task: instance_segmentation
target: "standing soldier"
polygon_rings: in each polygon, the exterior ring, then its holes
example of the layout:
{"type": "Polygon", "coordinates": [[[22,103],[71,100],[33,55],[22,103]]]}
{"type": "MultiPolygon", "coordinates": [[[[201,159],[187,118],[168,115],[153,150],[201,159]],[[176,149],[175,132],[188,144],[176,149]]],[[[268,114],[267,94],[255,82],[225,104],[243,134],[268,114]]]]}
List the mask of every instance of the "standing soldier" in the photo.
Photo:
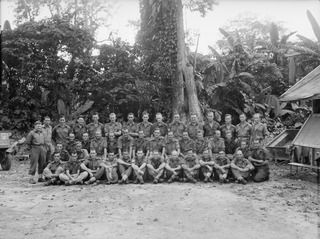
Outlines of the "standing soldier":
{"type": "Polygon", "coordinates": [[[210,147],[209,145],[209,141],[203,137],[203,133],[205,133],[201,130],[200,129],[197,133],[197,137],[195,141],[195,153],[198,155],[202,155],[204,151],[208,149],[210,147]]]}
{"type": "Polygon", "coordinates": [[[25,143],[26,143],[31,150],[30,151],[30,164],[29,175],[31,175],[31,177],[29,181],[31,184],[35,184],[36,180],[34,178],[38,167],[38,182],[44,182],[44,178],[43,180],[42,175],[44,169],[44,165],[46,161],[46,157],[45,140],[44,135],[42,131],[42,125],[40,121],[36,121],[34,130],[33,130],[27,135],[25,143]]]}
{"type": "Polygon", "coordinates": [[[62,145],[65,146],[66,146],[68,139],[70,131],[71,133],[71,129],[66,123],[66,121],[64,116],[60,116],[59,120],[59,124],[53,128],[52,133],[52,138],[55,143],[55,144],[60,143],[64,144],[62,145]]]}
{"type": "Polygon", "coordinates": [[[260,144],[263,145],[264,145],[264,143],[266,136],[268,136],[269,133],[267,129],[266,125],[261,122],[260,114],[259,113],[255,113],[257,114],[254,114],[253,119],[254,122],[253,123],[251,134],[251,143],[255,140],[259,140],[260,144]]]}
{"type": "Polygon", "coordinates": [[[226,114],[225,117],[225,124],[222,125],[220,129],[221,130],[221,134],[224,139],[226,138],[226,134],[229,130],[231,132],[233,140],[234,139],[236,139],[236,128],[232,123],[232,116],[230,114],[226,114]]]}
{"type": "Polygon", "coordinates": [[[169,126],[169,131],[172,131],[175,138],[179,140],[182,138],[182,135],[186,128],[185,124],[180,120],[180,116],[179,113],[175,113],[174,116],[173,121],[169,126]]]}
{"type": "Polygon", "coordinates": [[[172,183],[175,179],[179,179],[182,178],[182,166],[183,160],[182,158],[177,151],[173,150],[171,155],[167,158],[167,161],[165,165],[165,171],[168,178],[168,183],[172,183]]]}
{"type": "Polygon", "coordinates": [[[118,160],[118,166],[121,177],[121,179],[119,182],[119,184],[126,183],[126,184],[128,183],[128,179],[132,173],[132,161],[129,153],[130,152],[125,149],[124,150],[122,153],[122,157],[121,155],[119,159],[118,160]]]}
{"type": "Polygon", "coordinates": [[[198,158],[196,154],[194,154],[192,148],[191,148],[187,150],[187,154],[184,158],[184,161],[182,165],[184,176],[186,179],[193,183],[196,183],[197,181],[196,177],[197,178],[199,174],[199,170],[200,166],[198,158]]]}
{"type": "Polygon", "coordinates": [[[213,169],[214,163],[212,156],[210,154],[209,149],[205,149],[200,157],[199,161],[200,167],[200,172],[203,174],[204,178],[204,182],[212,182],[212,181],[211,177],[213,173],[213,169]]]}
{"type": "Polygon", "coordinates": [[[154,132],[154,137],[149,141],[148,152],[147,156],[149,156],[150,153],[156,151],[162,156],[160,157],[164,157],[165,151],[165,144],[164,139],[160,134],[160,129],[155,129],[154,132]]]}
{"type": "Polygon", "coordinates": [[[238,145],[240,145],[240,142],[243,141],[247,141],[247,143],[249,143],[251,135],[252,128],[251,124],[249,124],[246,120],[246,115],[243,113],[239,115],[239,117],[240,123],[236,126],[236,130],[237,140],[238,145]]]}
{"type": "Polygon", "coordinates": [[[188,149],[193,148],[191,149],[195,150],[195,144],[194,140],[192,140],[189,136],[187,131],[184,131],[183,133],[182,140],[181,138],[179,142],[180,148],[180,152],[183,156],[184,155],[186,154],[188,149]]]}
{"type": "Polygon", "coordinates": [[[81,140],[82,146],[82,147],[88,151],[89,153],[90,151],[90,144],[91,142],[89,138],[89,135],[86,131],[84,134],[83,132],[82,138],[82,142],[81,140]]]}
{"type": "Polygon", "coordinates": [[[146,170],[147,160],[144,153],[142,149],[138,149],[136,154],[132,161],[132,166],[135,178],[135,182],[133,183],[138,183],[143,184],[144,182],[144,178],[146,170]]]}
{"type": "Polygon", "coordinates": [[[119,151],[118,148],[118,141],[115,137],[114,133],[112,132],[108,134],[110,135],[109,136],[107,144],[107,152],[108,154],[112,152],[113,153],[115,154],[113,155],[117,155],[119,151]]]}
{"type": "Polygon", "coordinates": [[[46,160],[45,164],[46,164],[50,161],[52,154],[53,156],[54,151],[54,147],[52,143],[52,131],[51,120],[49,116],[46,116],[44,119],[44,123],[42,129],[42,131],[44,135],[45,144],[47,153],[46,154],[46,160]]]}
{"type": "Polygon", "coordinates": [[[157,113],[156,116],[156,122],[152,125],[152,129],[151,130],[152,134],[154,134],[154,131],[157,129],[161,130],[160,131],[160,135],[163,137],[167,135],[168,128],[166,123],[163,122],[163,117],[161,113],[157,113]]]}
{"type": "Polygon", "coordinates": [[[89,136],[89,138],[90,140],[94,138],[96,134],[97,131],[100,131],[102,136],[105,134],[104,130],[104,126],[103,124],[99,122],[99,115],[96,111],[92,116],[92,122],[87,125],[87,129],[89,136]]]}
{"type": "Polygon", "coordinates": [[[128,120],[125,124],[124,122],[123,128],[127,128],[129,132],[129,135],[134,138],[137,138],[138,136],[138,125],[134,122],[134,118],[135,118],[133,113],[129,113],[127,118],[128,120]]]}
{"type": "Polygon", "coordinates": [[[91,140],[90,149],[90,153],[91,151],[91,150],[95,150],[97,157],[101,158],[106,158],[107,150],[107,143],[106,139],[102,137],[101,132],[102,131],[96,131],[95,136],[95,138],[91,140]]]}
{"type": "Polygon", "coordinates": [[[209,146],[211,150],[211,155],[212,155],[214,159],[220,151],[225,151],[225,144],[224,140],[221,136],[221,132],[218,130],[217,129],[214,136],[210,141],[210,146],[209,146]]]}
{"type": "Polygon", "coordinates": [[[73,131],[75,135],[76,140],[82,140],[83,134],[87,132],[87,129],[84,118],[83,117],[79,117],[76,123],[73,128],[73,131]]]}
{"type": "Polygon", "coordinates": [[[190,115],[190,122],[187,126],[187,129],[189,137],[194,140],[197,138],[197,133],[199,130],[203,130],[203,126],[198,121],[197,115],[193,113],[193,114],[190,115]]]}
{"type": "MultiPolygon", "coordinates": [[[[149,175],[153,178],[153,183],[155,184],[159,183],[160,179],[160,178],[163,174],[165,165],[164,159],[162,155],[160,155],[158,150],[153,150],[155,151],[151,151],[150,155],[147,161],[147,167],[149,175]]],[[[160,132],[159,133],[160,135],[160,132]]]]}
{"type": "Polygon", "coordinates": [[[171,155],[173,151],[177,151],[179,155],[180,153],[180,149],[179,142],[175,137],[174,139],[174,135],[172,131],[169,131],[167,136],[165,140],[165,152],[166,156],[167,156],[171,155]]]}
{"type": "Polygon", "coordinates": [[[214,135],[216,130],[219,130],[220,126],[220,124],[214,120],[214,113],[211,111],[207,113],[207,119],[203,127],[204,131],[204,137],[208,138],[212,138],[214,135]]]}
{"type": "Polygon", "coordinates": [[[121,134],[122,127],[121,123],[117,122],[116,121],[116,114],[114,113],[110,113],[109,117],[110,121],[109,123],[106,123],[104,128],[105,130],[105,135],[108,136],[110,132],[113,132],[117,139],[121,134]]]}
{"type": "Polygon", "coordinates": [[[152,123],[148,121],[149,119],[149,114],[146,112],[144,112],[142,117],[143,121],[142,122],[138,124],[138,130],[141,131],[141,129],[144,133],[144,135],[146,138],[150,138],[152,133],[151,131],[152,129],[152,123]]]}
{"type": "Polygon", "coordinates": [[[148,141],[145,137],[144,132],[143,130],[139,130],[138,135],[139,133],[139,137],[138,138],[134,140],[133,147],[133,155],[135,156],[138,151],[141,150],[143,151],[144,155],[146,155],[148,150],[148,146],[149,142],[148,141]]]}
{"type": "Polygon", "coordinates": [[[227,176],[228,176],[230,165],[230,160],[226,155],[224,151],[220,151],[219,154],[214,161],[215,161],[214,166],[217,175],[218,175],[220,184],[221,183],[225,183],[228,182],[227,176]]]}
{"type": "Polygon", "coordinates": [[[132,148],[134,140],[129,134],[129,132],[127,128],[123,128],[123,135],[118,138],[118,151],[119,157],[122,157],[122,152],[126,151],[129,152],[129,156],[131,159],[132,155],[132,148]]]}
{"type": "Polygon", "coordinates": [[[236,179],[236,182],[239,183],[246,184],[251,172],[254,168],[250,161],[248,159],[244,158],[243,154],[241,150],[238,150],[230,166],[233,174],[236,179]]]}

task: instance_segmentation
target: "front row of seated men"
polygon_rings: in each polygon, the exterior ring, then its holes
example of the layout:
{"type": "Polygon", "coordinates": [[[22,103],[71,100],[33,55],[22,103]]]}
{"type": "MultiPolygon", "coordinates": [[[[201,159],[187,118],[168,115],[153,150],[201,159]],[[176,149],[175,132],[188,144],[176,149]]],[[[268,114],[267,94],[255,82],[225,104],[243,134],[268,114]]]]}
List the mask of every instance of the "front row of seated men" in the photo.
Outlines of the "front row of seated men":
{"type": "Polygon", "coordinates": [[[228,182],[232,178],[238,183],[246,184],[248,179],[252,178],[256,182],[264,181],[269,179],[269,169],[266,151],[260,147],[260,140],[255,140],[251,148],[248,147],[246,141],[242,141],[240,145],[235,151],[234,155],[227,154],[222,150],[217,153],[212,154],[211,148],[204,148],[202,154],[196,154],[191,147],[185,150],[185,154],[180,153],[174,149],[170,155],[164,157],[158,150],[152,150],[146,156],[143,149],[139,149],[134,153],[134,157],[130,158],[130,152],[125,150],[119,155],[112,151],[108,153],[106,157],[99,157],[95,149],[90,149],[90,155],[85,155],[80,143],[75,151],[71,152],[68,162],[63,159],[64,150],[56,151],[53,155],[53,159],[45,168],[43,174],[45,179],[47,180],[46,185],[55,184],[63,184],[67,185],[76,184],[88,184],[97,183],[103,180],[108,184],[119,183],[127,183],[131,181],[142,184],[146,181],[151,181],[155,184],[167,180],[168,183],[175,181],[196,183],[199,179],[205,182],[211,182],[216,178],[222,183],[228,182]]]}

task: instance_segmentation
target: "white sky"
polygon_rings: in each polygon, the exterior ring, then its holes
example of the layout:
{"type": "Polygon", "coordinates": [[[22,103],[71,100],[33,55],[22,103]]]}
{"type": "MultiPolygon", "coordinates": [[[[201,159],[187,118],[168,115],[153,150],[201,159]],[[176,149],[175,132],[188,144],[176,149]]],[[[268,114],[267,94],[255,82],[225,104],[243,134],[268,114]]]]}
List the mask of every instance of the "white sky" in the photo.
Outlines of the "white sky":
{"type": "MultiPolygon", "coordinates": [[[[235,19],[238,15],[246,12],[256,14],[261,19],[267,19],[276,22],[282,22],[284,27],[288,28],[289,31],[296,31],[300,34],[310,38],[315,39],[311,26],[306,15],[306,10],[309,9],[320,23],[320,0],[220,0],[219,5],[215,6],[213,10],[206,15],[203,19],[199,13],[193,12],[185,11],[185,25],[190,31],[200,33],[199,50],[200,53],[209,53],[208,45],[214,45],[216,41],[223,37],[219,32],[218,28],[227,24],[231,19],[235,19]]],[[[139,0],[117,0],[113,11],[113,15],[109,22],[110,26],[108,29],[100,29],[97,33],[97,40],[100,41],[108,38],[111,31],[116,32],[121,38],[130,42],[134,43],[136,33],[137,29],[128,24],[129,20],[139,20],[139,0]]],[[[14,16],[12,0],[1,0],[1,26],[5,20],[9,20],[13,27],[14,16]]]]}

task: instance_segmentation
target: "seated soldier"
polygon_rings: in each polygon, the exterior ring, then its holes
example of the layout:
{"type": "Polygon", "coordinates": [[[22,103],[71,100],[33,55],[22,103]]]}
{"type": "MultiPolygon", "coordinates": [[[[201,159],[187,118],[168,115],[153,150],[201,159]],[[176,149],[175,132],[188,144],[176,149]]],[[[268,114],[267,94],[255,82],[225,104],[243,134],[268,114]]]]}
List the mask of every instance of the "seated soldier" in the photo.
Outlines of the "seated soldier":
{"type": "Polygon", "coordinates": [[[185,155],[183,164],[182,165],[183,170],[183,174],[186,180],[184,181],[188,180],[193,183],[196,183],[197,181],[196,179],[198,176],[200,166],[199,161],[197,155],[193,153],[193,149],[191,148],[187,150],[187,154],[185,155]]]}
{"type": "Polygon", "coordinates": [[[110,131],[108,140],[107,145],[107,153],[112,153],[110,152],[114,153],[114,155],[118,154],[118,142],[116,138],[114,133],[110,131]]]}
{"type": "Polygon", "coordinates": [[[88,178],[90,179],[86,181],[85,184],[88,184],[86,185],[93,183],[98,180],[102,179],[105,174],[105,168],[101,166],[101,159],[97,157],[96,153],[93,149],[91,152],[90,150],[90,156],[81,163],[80,168],[88,173],[88,178]]]}
{"type": "Polygon", "coordinates": [[[230,181],[227,178],[229,171],[230,165],[230,161],[229,157],[227,157],[224,151],[220,151],[218,156],[215,158],[214,163],[214,167],[215,171],[219,178],[219,182],[221,183],[225,183],[230,181]]]}
{"type": "Polygon", "coordinates": [[[122,152],[127,151],[129,154],[130,159],[132,155],[132,147],[134,139],[129,135],[129,131],[128,128],[123,128],[122,133],[122,137],[121,135],[118,139],[118,154],[121,159],[122,155],[122,152]]]}
{"type": "Polygon", "coordinates": [[[194,150],[195,150],[195,144],[194,140],[193,140],[189,137],[188,132],[186,129],[182,134],[182,138],[179,141],[180,149],[180,153],[183,155],[187,154],[187,150],[191,148],[194,150]]]}
{"type": "Polygon", "coordinates": [[[134,183],[138,183],[143,184],[144,182],[144,178],[146,170],[147,160],[142,149],[138,149],[136,156],[133,158],[132,163],[133,172],[135,177],[135,179],[134,183]]]}
{"type": "Polygon", "coordinates": [[[151,151],[149,158],[148,156],[147,165],[147,169],[149,174],[152,178],[153,179],[153,183],[156,184],[160,181],[161,181],[160,178],[163,174],[165,165],[164,159],[157,149],[153,151],[151,151]]]}
{"type": "Polygon", "coordinates": [[[87,133],[83,133],[82,138],[82,142],[81,140],[82,146],[82,148],[87,150],[87,152],[90,152],[90,144],[91,142],[89,138],[89,134],[87,133]]]}
{"type": "MultiPolygon", "coordinates": [[[[239,147],[234,151],[237,152],[239,150],[241,150],[245,158],[248,158],[251,154],[250,148],[249,148],[248,144],[249,142],[245,140],[240,142],[240,147],[239,147]]],[[[235,154],[234,155],[235,157],[235,154]]]]}
{"type": "Polygon", "coordinates": [[[217,156],[220,151],[225,151],[225,144],[224,140],[221,136],[221,131],[217,130],[216,129],[214,137],[210,139],[210,145],[211,151],[210,149],[211,154],[213,157],[214,158],[217,156]]]}
{"type": "Polygon", "coordinates": [[[175,137],[174,139],[174,135],[172,131],[169,131],[165,140],[165,153],[166,157],[171,155],[173,151],[177,151],[179,155],[180,153],[180,149],[179,142],[175,137]]]}
{"type": "Polygon", "coordinates": [[[74,151],[76,146],[75,135],[74,133],[69,133],[68,142],[67,140],[66,146],[66,150],[67,150],[69,154],[74,151]]]}
{"type": "Polygon", "coordinates": [[[60,159],[60,154],[59,152],[55,152],[53,155],[53,159],[46,167],[43,172],[44,179],[46,180],[46,186],[56,184],[59,180],[59,174],[63,172],[64,170],[63,165],[60,159]]]}
{"type": "Polygon", "coordinates": [[[160,157],[164,157],[165,151],[165,147],[164,136],[163,138],[160,134],[160,129],[156,128],[153,133],[154,137],[150,140],[148,146],[148,151],[147,156],[148,158],[151,153],[152,152],[156,151],[162,156],[160,157]]]}
{"type": "Polygon", "coordinates": [[[106,158],[107,150],[107,143],[106,139],[102,137],[102,134],[99,130],[95,132],[95,136],[91,141],[90,147],[90,151],[93,150],[95,150],[97,155],[97,157],[101,157],[99,158],[104,159],[106,158]]]}
{"type": "Polygon", "coordinates": [[[142,150],[145,156],[146,154],[147,156],[148,146],[148,141],[145,137],[144,132],[143,130],[139,130],[138,133],[138,138],[135,139],[133,143],[133,155],[137,155],[135,154],[140,150],[142,150]]]}
{"type": "Polygon", "coordinates": [[[80,166],[81,162],[77,160],[77,154],[76,152],[72,152],[70,156],[70,158],[66,165],[64,169],[64,172],[59,175],[59,179],[67,185],[80,184],[82,184],[84,179],[86,179],[88,176],[88,172],[81,172],[80,174],[80,166]]]}
{"type": "Polygon", "coordinates": [[[173,150],[171,155],[167,157],[167,161],[165,165],[165,168],[166,174],[169,179],[168,178],[168,183],[172,183],[175,179],[182,178],[182,166],[183,160],[182,158],[177,151],[173,150]]]}
{"type": "Polygon", "coordinates": [[[248,159],[244,158],[244,156],[241,150],[237,150],[234,158],[231,163],[230,167],[233,174],[236,179],[236,182],[239,183],[246,184],[251,172],[254,168],[250,161],[248,159]]]}
{"type": "Polygon", "coordinates": [[[207,139],[205,139],[203,135],[204,135],[204,131],[200,130],[198,130],[197,135],[197,137],[195,141],[195,153],[198,155],[202,155],[205,150],[209,148],[209,143],[207,139]]]}
{"type": "Polygon", "coordinates": [[[248,158],[255,168],[252,174],[253,178],[253,181],[258,182],[260,182],[265,181],[269,179],[269,170],[268,155],[266,149],[261,146],[260,141],[261,140],[255,139],[251,148],[251,154],[248,158]]]}
{"type": "Polygon", "coordinates": [[[231,131],[227,131],[226,134],[226,138],[224,142],[225,144],[225,153],[227,156],[228,157],[232,160],[234,154],[237,147],[237,142],[236,144],[234,137],[233,139],[231,131]]]}
{"type": "Polygon", "coordinates": [[[58,143],[56,146],[55,150],[55,154],[56,152],[60,154],[60,159],[62,162],[63,163],[67,162],[68,160],[69,162],[69,157],[70,157],[68,152],[64,149],[63,150],[63,146],[62,143],[58,143]]]}
{"type": "Polygon", "coordinates": [[[101,164],[102,167],[104,167],[107,179],[106,185],[107,184],[113,184],[118,182],[118,175],[117,171],[118,167],[118,160],[116,156],[113,152],[109,152],[108,156],[101,164]]]}
{"type": "Polygon", "coordinates": [[[87,160],[89,157],[89,155],[87,150],[82,148],[82,144],[79,140],[78,142],[77,140],[76,145],[75,151],[76,151],[78,156],[78,160],[82,162],[83,161],[87,160]]]}
{"type": "Polygon", "coordinates": [[[209,150],[207,147],[200,156],[199,160],[200,168],[200,172],[203,174],[204,178],[204,182],[212,182],[211,176],[213,176],[213,170],[212,166],[214,165],[214,162],[212,157],[209,152],[209,150]]]}
{"type": "Polygon", "coordinates": [[[118,162],[118,166],[121,177],[121,180],[119,180],[118,184],[126,183],[126,184],[128,183],[128,179],[132,173],[132,164],[130,155],[128,151],[127,150],[123,151],[123,152],[121,157],[119,157],[118,162]]]}

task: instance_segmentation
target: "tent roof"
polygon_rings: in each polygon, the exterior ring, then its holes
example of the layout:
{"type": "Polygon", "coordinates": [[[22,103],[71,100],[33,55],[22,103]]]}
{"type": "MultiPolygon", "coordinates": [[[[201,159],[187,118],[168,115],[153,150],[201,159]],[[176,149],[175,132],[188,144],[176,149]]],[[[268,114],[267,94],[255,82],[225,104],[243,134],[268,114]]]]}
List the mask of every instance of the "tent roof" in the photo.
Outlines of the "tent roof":
{"type": "Polygon", "coordinates": [[[312,114],[307,120],[296,136],[293,141],[293,145],[306,146],[304,147],[319,148],[320,150],[320,136],[319,138],[320,132],[320,114],[312,114]]]}
{"type": "Polygon", "coordinates": [[[294,101],[308,99],[316,97],[320,97],[320,65],[317,67],[307,75],[290,88],[283,94],[280,96],[280,100],[283,101],[294,101]]]}

